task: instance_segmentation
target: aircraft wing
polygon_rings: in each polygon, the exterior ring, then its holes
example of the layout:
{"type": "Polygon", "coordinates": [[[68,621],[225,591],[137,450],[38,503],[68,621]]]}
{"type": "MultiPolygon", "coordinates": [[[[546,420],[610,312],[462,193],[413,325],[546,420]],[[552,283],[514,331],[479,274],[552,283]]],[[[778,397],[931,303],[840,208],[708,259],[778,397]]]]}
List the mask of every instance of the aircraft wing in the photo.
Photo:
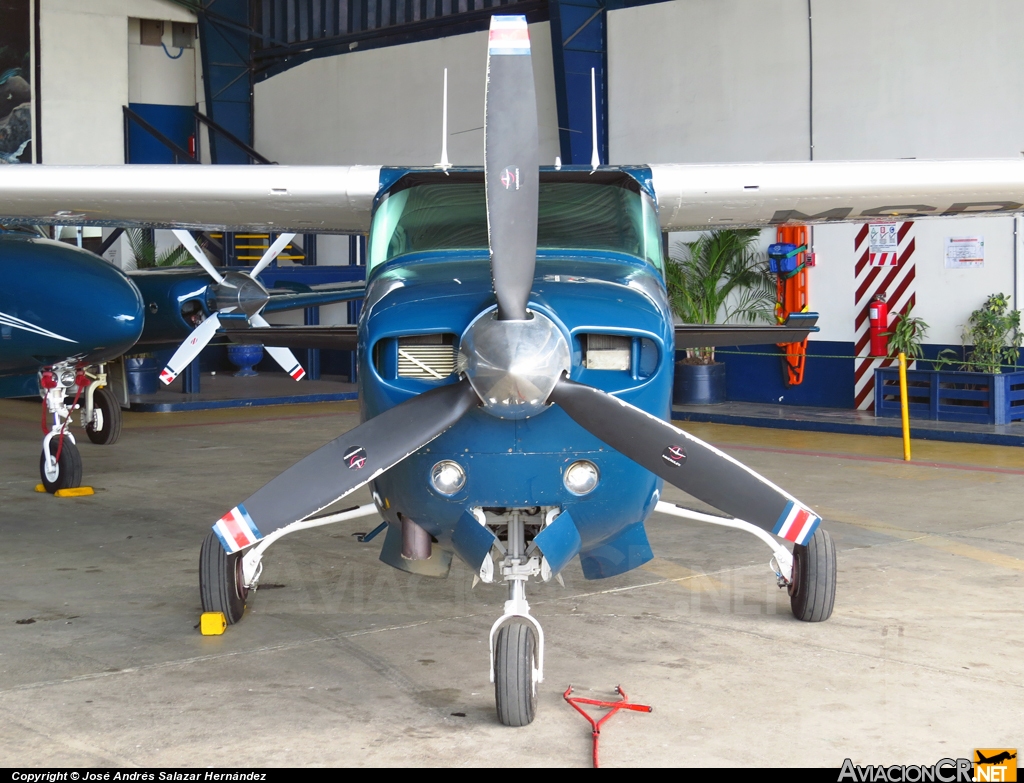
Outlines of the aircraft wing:
{"type": "Polygon", "coordinates": [[[251,327],[224,324],[221,333],[225,333],[232,342],[246,344],[262,344],[266,346],[296,349],[316,349],[357,350],[357,327],[353,325],[331,326],[293,326],[251,327]]]}
{"type": "Polygon", "coordinates": [[[361,299],[365,296],[365,283],[361,281],[349,282],[325,284],[310,286],[304,286],[302,290],[290,290],[286,288],[275,288],[269,289],[270,300],[261,312],[270,313],[361,299]]]}
{"type": "Polygon", "coordinates": [[[16,224],[114,226],[318,233],[364,233],[369,229],[371,206],[379,188],[380,166],[327,166],[231,165],[185,166],[153,165],[86,166],[12,165],[0,167],[0,222],[16,224]]]}
{"type": "Polygon", "coordinates": [[[824,162],[650,165],[654,189],[658,199],[661,229],[671,231],[717,227],[757,227],[793,223],[857,222],[1024,211],[1024,159],[985,160],[846,162],[824,162]]]}
{"type": "Polygon", "coordinates": [[[802,342],[810,333],[820,331],[816,324],[819,317],[817,313],[794,313],[789,316],[784,325],[772,326],[722,325],[714,324],[675,324],[675,346],[677,350],[703,347],[772,344],[802,342]]]}

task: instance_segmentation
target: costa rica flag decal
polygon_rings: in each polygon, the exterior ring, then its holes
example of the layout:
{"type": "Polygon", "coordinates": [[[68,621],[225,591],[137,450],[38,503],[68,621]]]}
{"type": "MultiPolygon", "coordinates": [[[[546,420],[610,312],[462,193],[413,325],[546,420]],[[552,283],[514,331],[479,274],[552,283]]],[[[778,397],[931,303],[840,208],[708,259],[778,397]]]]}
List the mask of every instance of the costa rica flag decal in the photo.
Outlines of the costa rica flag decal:
{"type": "Polygon", "coordinates": [[[800,545],[805,545],[820,523],[820,518],[807,509],[789,500],[772,531],[776,535],[800,545]]]}
{"type": "Polygon", "coordinates": [[[230,554],[238,551],[260,540],[262,535],[245,509],[244,505],[240,504],[227,513],[213,526],[213,530],[219,539],[225,551],[230,554]]]}

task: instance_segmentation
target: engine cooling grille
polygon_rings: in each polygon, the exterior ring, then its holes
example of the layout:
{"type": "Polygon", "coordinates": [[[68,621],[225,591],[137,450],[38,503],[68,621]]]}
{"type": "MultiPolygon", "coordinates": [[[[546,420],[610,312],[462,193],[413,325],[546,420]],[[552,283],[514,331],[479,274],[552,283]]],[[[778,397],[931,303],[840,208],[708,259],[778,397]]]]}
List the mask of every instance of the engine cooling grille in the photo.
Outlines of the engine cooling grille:
{"type": "Polygon", "coordinates": [[[438,379],[447,378],[455,372],[457,352],[454,333],[405,337],[400,338],[398,342],[398,376],[403,378],[438,379]]]}

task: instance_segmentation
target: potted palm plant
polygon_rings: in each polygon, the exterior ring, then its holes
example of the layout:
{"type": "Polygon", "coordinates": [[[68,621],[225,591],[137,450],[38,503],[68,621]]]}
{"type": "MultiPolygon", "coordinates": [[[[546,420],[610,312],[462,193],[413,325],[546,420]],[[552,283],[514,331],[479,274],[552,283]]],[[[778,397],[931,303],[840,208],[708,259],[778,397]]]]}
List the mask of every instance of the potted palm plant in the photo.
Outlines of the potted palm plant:
{"type": "MultiPolygon", "coordinates": [[[[671,308],[681,323],[691,324],[772,321],[776,286],[765,259],[754,250],[760,232],[756,229],[719,229],[703,234],[695,241],[677,243],[666,264],[666,282],[671,308]]],[[[725,398],[725,364],[716,361],[714,346],[686,349],[686,357],[677,362],[673,399],[675,404],[706,404],[723,402],[725,398]]]]}

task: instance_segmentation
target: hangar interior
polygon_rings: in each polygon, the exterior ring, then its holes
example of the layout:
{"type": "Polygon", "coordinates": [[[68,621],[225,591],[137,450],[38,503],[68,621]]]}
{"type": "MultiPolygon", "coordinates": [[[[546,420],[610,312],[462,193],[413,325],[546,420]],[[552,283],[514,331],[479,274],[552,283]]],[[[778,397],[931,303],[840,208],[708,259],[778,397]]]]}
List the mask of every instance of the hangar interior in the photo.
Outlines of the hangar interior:
{"type": "MultiPolygon", "coordinates": [[[[750,536],[655,511],[645,522],[651,558],[599,582],[574,558],[559,578],[530,588],[534,613],[545,624],[547,665],[534,722],[512,730],[495,719],[486,635],[504,597],[456,557],[448,580],[429,579],[378,563],[377,515],[303,531],[274,545],[241,621],[219,636],[199,634],[198,546],[222,513],[315,449],[366,419],[355,350],[296,347],[311,391],[276,392],[288,368],[267,354],[257,366],[260,378],[231,379],[226,347],[211,344],[149,408],[133,397],[116,447],[81,446],[94,495],[65,499],[38,492],[38,375],[0,379],[12,400],[0,400],[0,564],[0,763],[9,766],[581,766],[590,764],[590,732],[561,699],[566,685],[597,699],[613,698],[616,684],[655,712],[619,715],[602,738],[602,765],[839,767],[847,757],[861,764],[928,764],[983,748],[1019,746],[1023,671],[1017,647],[1024,594],[1024,523],[1018,510],[1024,425],[1010,418],[931,420],[927,399],[916,397],[913,461],[900,460],[899,426],[875,412],[875,372],[896,360],[868,354],[867,309],[877,293],[888,294],[890,312],[911,312],[929,326],[917,372],[946,350],[963,356],[963,327],[991,294],[1004,294],[1015,308],[1024,290],[1024,218],[1017,202],[947,219],[919,199],[892,205],[858,222],[819,222],[808,228],[808,299],[819,329],[805,342],[802,383],[786,383],[776,342],[720,347],[727,383],[723,405],[675,405],[675,423],[808,502],[836,542],[835,613],[824,623],[799,623],[767,563],[770,553],[750,536]],[[869,226],[895,225],[892,268],[877,268],[869,226]],[[222,384],[252,381],[234,405],[223,404],[222,384]],[[950,254],[958,240],[975,249],[967,264],[950,254]],[[289,405],[253,406],[259,396],[289,405]]],[[[489,23],[494,14],[523,14],[528,22],[541,166],[589,166],[595,151],[603,166],[785,162],[1019,159],[1024,155],[1024,10],[1015,0],[915,0],[850,4],[826,0],[249,0],[0,0],[0,19],[27,25],[25,56],[9,69],[28,86],[29,145],[1,149],[13,165],[435,166],[445,151],[454,168],[483,166],[489,23]]],[[[264,284],[297,291],[366,279],[365,233],[299,233],[267,269],[264,284]]],[[[130,229],[73,226],[73,216],[50,235],[93,251],[121,270],[137,268],[130,229]]],[[[209,231],[203,247],[218,269],[253,266],[279,233],[209,231]]],[[[267,313],[274,326],[356,326],[362,310],[358,299],[267,313]]],[[[169,227],[141,228],[159,256],[180,246],[169,227]]],[[[382,503],[367,485],[326,511],[382,503]]],[[[662,239],[670,257],[703,232],[671,230],[662,239]]],[[[666,482],[661,501],[714,510],[666,482]]],[[[763,258],[781,237],[776,226],[761,229],[753,247],[763,258]]]]}

